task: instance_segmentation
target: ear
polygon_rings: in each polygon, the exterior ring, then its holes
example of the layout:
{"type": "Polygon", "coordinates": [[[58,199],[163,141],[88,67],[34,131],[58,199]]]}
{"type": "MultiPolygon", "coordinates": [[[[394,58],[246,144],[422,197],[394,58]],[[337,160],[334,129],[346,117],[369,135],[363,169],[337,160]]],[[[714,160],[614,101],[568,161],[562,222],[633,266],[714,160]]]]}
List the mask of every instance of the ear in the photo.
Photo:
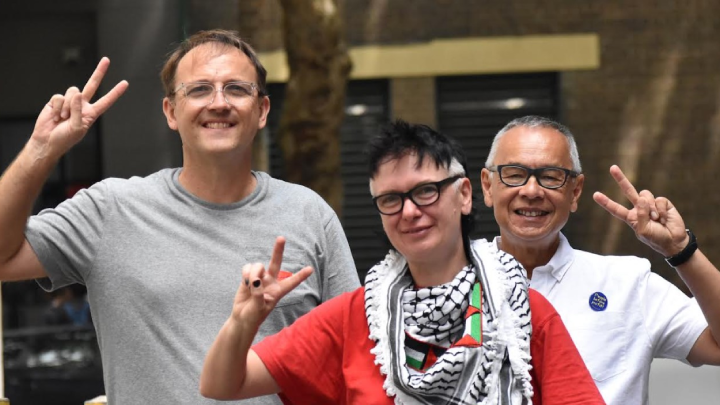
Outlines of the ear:
{"type": "Polygon", "coordinates": [[[461,178],[461,183],[459,189],[462,201],[461,211],[463,215],[467,215],[471,213],[472,209],[472,186],[470,181],[467,177],[461,178]]]}
{"type": "Polygon", "coordinates": [[[269,113],[270,109],[270,100],[268,96],[263,96],[259,101],[259,106],[260,112],[258,124],[258,130],[262,129],[266,126],[267,122],[267,117],[269,113]]]}
{"type": "Polygon", "coordinates": [[[169,127],[173,130],[177,131],[178,129],[177,122],[175,116],[175,106],[173,102],[166,96],[163,100],[163,112],[166,117],[167,122],[169,127]]]}
{"type": "Polygon", "coordinates": [[[574,187],[572,190],[572,201],[570,209],[571,212],[576,212],[578,207],[578,202],[580,197],[582,193],[582,189],[584,184],[584,175],[580,173],[575,179],[573,183],[574,187]]]}
{"type": "Polygon", "coordinates": [[[484,201],[485,205],[489,208],[493,208],[492,191],[492,174],[487,168],[483,168],[481,172],[481,182],[484,201]]]}

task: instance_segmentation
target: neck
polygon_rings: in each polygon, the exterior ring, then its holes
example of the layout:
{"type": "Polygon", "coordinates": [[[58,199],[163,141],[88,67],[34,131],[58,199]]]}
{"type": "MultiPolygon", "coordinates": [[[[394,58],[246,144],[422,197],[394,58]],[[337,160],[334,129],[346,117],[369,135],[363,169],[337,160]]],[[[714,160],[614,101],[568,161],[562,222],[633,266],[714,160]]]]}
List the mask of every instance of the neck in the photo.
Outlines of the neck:
{"type": "Polygon", "coordinates": [[[186,190],[201,199],[212,203],[227,204],[239,201],[248,196],[255,189],[257,182],[251,171],[251,159],[247,158],[233,158],[218,159],[214,157],[203,159],[191,158],[185,154],[183,169],[179,176],[179,182],[186,190]]]}
{"type": "Polygon", "coordinates": [[[517,242],[513,237],[508,237],[501,232],[501,239],[499,245],[500,249],[510,254],[524,267],[527,272],[528,278],[531,279],[533,271],[536,267],[543,266],[547,264],[556,252],[559,245],[559,233],[548,241],[543,241],[539,242],[535,241],[529,243],[525,242],[517,242]]]}
{"type": "Polygon", "coordinates": [[[417,287],[426,287],[442,285],[452,281],[461,270],[469,264],[461,244],[461,249],[450,257],[443,260],[423,261],[418,261],[408,262],[408,266],[417,287]]]}

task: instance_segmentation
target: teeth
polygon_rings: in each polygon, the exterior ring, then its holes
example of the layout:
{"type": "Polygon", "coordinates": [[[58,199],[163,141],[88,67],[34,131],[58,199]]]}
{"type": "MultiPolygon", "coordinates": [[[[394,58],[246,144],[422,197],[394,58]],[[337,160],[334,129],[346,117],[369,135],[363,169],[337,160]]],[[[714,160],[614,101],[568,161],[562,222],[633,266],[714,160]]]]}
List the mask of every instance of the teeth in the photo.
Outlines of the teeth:
{"type": "Polygon", "coordinates": [[[525,216],[534,217],[544,215],[544,212],[534,211],[528,211],[518,210],[518,213],[521,215],[525,216]]]}
{"type": "Polygon", "coordinates": [[[231,127],[229,123],[219,122],[211,122],[204,125],[208,128],[216,129],[227,128],[231,127]]]}

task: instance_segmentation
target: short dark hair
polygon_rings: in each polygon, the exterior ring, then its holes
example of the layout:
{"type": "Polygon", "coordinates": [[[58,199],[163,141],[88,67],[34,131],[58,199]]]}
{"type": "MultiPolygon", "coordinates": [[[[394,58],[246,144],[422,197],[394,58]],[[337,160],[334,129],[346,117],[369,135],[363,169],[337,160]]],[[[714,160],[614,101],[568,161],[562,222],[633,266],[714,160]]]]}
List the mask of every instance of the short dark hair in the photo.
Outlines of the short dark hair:
{"type": "Polygon", "coordinates": [[[236,48],[242,51],[250,60],[254,66],[257,76],[258,96],[267,96],[266,83],[267,72],[259,60],[254,50],[247,42],[243,41],[236,31],[217,29],[213,30],[199,31],[183,41],[169,54],[161,72],[161,79],[166,97],[173,97],[175,88],[175,77],[178,65],[181,59],[191,50],[201,45],[208,43],[212,43],[236,48]]]}
{"type": "MultiPolygon", "coordinates": [[[[392,160],[397,160],[409,154],[417,154],[417,163],[418,169],[425,158],[431,159],[438,168],[445,168],[451,171],[450,175],[461,175],[467,178],[467,161],[466,156],[461,146],[456,140],[433,129],[426,125],[409,123],[402,120],[397,120],[385,126],[379,134],[369,140],[366,151],[368,162],[369,176],[371,180],[377,175],[380,165],[392,160]],[[462,169],[453,168],[459,164],[462,169]]],[[[473,200],[471,212],[467,215],[461,215],[461,228],[465,252],[469,257],[469,236],[474,229],[476,208],[473,200]]]]}

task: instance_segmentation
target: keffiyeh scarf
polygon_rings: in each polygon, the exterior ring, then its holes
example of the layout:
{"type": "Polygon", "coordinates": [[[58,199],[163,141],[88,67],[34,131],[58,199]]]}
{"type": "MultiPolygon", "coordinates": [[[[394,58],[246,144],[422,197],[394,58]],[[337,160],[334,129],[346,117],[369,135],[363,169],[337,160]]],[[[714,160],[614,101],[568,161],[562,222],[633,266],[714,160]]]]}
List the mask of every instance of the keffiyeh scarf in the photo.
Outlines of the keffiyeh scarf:
{"type": "Polygon", "coordinates": [[[435,287],[415,288],[404,257],[395,251],[390,251],[384,260],[373,267],[367,274],[365,288],[365,307],[371,338],[376,344],[372,351],[382,374],[386,376],[383,387],[389,396],[395,396],[396,404],[405,404],[506,405],[531,404],[532,388],[529,375],[531,324],[525,271],[514,258],[483,239],[471,242],[472,264],[461,270],[450,283],[435,287]]]}

